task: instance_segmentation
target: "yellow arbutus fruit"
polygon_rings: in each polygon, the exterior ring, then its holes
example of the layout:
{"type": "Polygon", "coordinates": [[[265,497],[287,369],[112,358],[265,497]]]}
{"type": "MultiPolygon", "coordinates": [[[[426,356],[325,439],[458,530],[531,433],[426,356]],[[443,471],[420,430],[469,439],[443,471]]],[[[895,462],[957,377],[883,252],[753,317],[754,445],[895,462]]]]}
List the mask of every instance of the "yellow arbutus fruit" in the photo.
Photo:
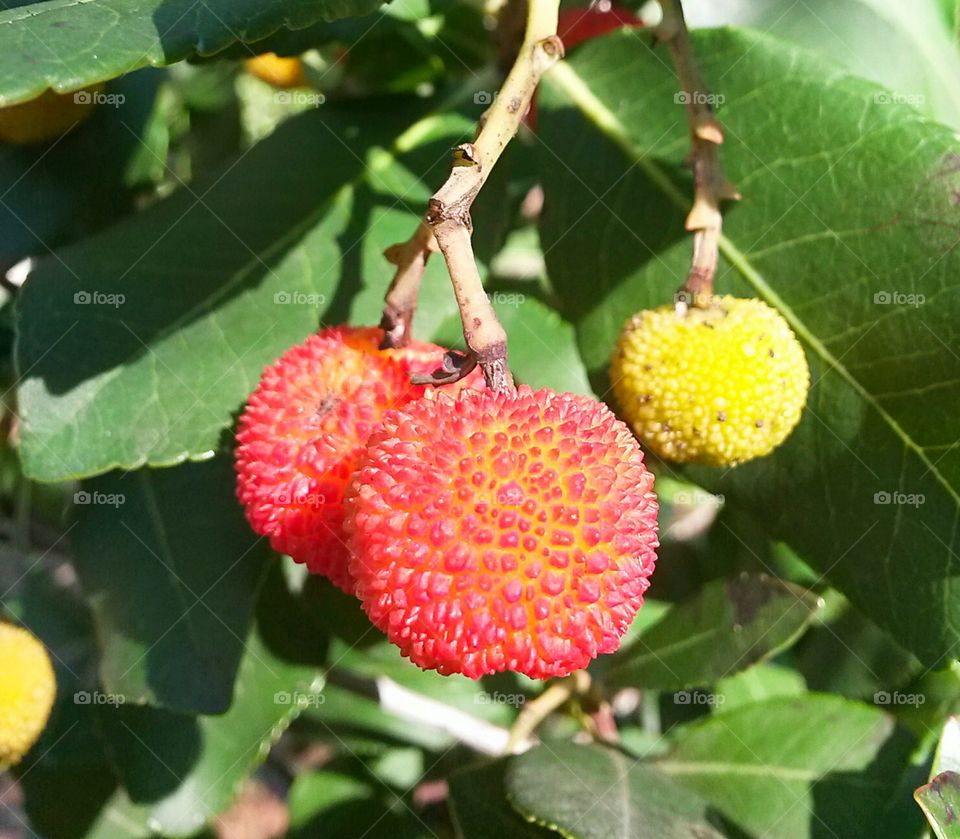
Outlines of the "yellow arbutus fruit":
{"type": "Polygon", "coordinates": [[[11,106],[0,108],[0,141],[20,145],[38,144],[55,139],[86,119],[95,107],[105,88],[102,83],[73,92],[61,94],[48,90],[35,99],[11,106]]]}
{"type": "Polygon", "coordinates": [[[265,53],[246,60],[245,65],[247,72],[265,82],[279,88],[290,88],[301,87],[306,85],[303,63],[299,57],[282,57],[272,53],[265,53]]]}
{"type": "Polygon", "coordinates": [[[18,763],[38,739],[47,723],[56,695],[56,680],[49,656],[43,644],[34,636],[24,629],[0,621],[0,770],[18,763]]]}
{"type": "Polygon", "coordinates": [[[611,378],[618,407],[643,444],[664,460],[726,467],[765,455],[780,445],[798,423],[807,397],[810,375],[803,348],[782,315],[762,301],[725,296],[716,299],[709,307],[678,310],[672,305],[638,312],[627,324],[618,341],[611,364],[611,378]]]}

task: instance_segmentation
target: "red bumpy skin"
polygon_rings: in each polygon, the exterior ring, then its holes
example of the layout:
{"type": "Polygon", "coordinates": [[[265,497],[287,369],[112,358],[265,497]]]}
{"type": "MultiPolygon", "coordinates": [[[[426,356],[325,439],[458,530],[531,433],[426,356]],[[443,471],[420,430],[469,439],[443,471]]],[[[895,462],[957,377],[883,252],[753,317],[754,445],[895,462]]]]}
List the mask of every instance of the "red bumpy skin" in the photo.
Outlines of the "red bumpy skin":
{"type": "Polygon", "coordinates": [[[388,413],[371,437],[348,493],[346,527],[351,539],[350,569],[357,582],[356,593],[371,620],[419,667],[476,678],[509,669],[535,678],[560,677],[581,668],[599,654],[613,652],[641,605],[657,551],[657,502],[640,447],[630,431],[603,404],[586,397],[522,387],[514,394],[466,391],[453,399],[441,392],[388,413]]]}
{"type": "MultiPolygon", "coordinates": [[[[236,457],[237,495],[255,532],[269,537],[273,548],[306,565],[311,572],[325,575],[350,594],[354,588],[348,573],[346,539],[343,528],[345,490],[367,438],[385,411],[422,396],[428,388],[410,385],[411,373],[429,373],[441,365],[444,349],[418,341],[401,350],[378,351],[383,334],[380,329],[339,326],[311,335],[305,342],[288,350],[275,364],[266,368],[258,387],[250,397],[238,424],[236,457]]],[[[483,378],[478,369],[456,387],[483,387],[483,378]]]]}

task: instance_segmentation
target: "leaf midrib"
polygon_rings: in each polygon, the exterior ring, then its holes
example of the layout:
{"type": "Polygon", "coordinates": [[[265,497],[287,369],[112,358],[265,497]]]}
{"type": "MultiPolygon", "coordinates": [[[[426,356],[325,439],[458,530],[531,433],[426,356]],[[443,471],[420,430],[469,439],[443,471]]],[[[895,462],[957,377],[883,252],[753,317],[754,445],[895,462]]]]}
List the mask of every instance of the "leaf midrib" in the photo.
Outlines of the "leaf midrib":
{"type": "MultiPolygon", "coordinates": [[[[927,469],[944,488],[956,507],[960,510],[960,495],[926,454],[896,420],[803,323],[784,300],[773,290],[743,252],[725,235],[720,236],[720,250],[737,271],[765,300],[778,309],[794,330],[827,365],[838,373],[884,421],[901,440],[904,446],[915,453],[927,469]]],[[[687,208],[689,200],[676,186],[665,172],[633,143],[624,125],[610,109],[592,92],[585,81],[568,62],[562,62],[550,70],[547,78],[561,89],[581,112],[639,168],[682,210],[687,208]]]]}
{"type": "Polygon", "coordinates": [[[36,3],[10,10],[11,16],[0,19],[0,25],[6,25],[21,22],[25,20],[40,18],[42,15],[58,11],[75,6],[87,5],[96,2],[96,0],[73,0],[69,2],[57,4],[47,4],[43,9],[35,10],[36,3]],[[23,13],[18,15],[18,11],[23,13]]]}

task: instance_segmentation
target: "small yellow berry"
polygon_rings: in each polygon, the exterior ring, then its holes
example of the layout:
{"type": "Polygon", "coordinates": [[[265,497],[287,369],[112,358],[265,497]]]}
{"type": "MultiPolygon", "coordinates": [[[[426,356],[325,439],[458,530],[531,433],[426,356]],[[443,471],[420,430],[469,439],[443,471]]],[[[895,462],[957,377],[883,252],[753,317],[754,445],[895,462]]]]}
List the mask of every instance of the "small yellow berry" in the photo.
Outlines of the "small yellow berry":
{"type": "Polygon", "coordinates": [[[73,92],[61,94],[48,90],[33,100],[0,109],[0,141],[21,145],[27,145],[46,142],[57,138],[88,117],[106,87],[102,83],[73,92]]]}
{"type": "Polygon", "coordinates": [[[302,60],[297,57],[281,57],[273,53],[265,53],[246,60],[245,65],[247,72],[265,82],[279,88],[291,88],[305,86],[306,82],[302,60]]]}
{"type": "Polygon", "coordinates": [[[18,763],[38,739],[48,720],[56,695],[56,680],[48,654],[42,643],[26,630],[0,622],[0,770],[18,763]]]}
{"type": "Polygon", "coordinates": [[[799,421],[809,389],[809,372],[803,348],[782,316],[762,301],[723,296],[707,308],[693,308],[679,313],[672,305],[638,312],[627,324],[617,344],[610,369],[613,391],[621,412],[642,442],[663,460],[729,466],[767,454],[783,442],[799,421]]]}

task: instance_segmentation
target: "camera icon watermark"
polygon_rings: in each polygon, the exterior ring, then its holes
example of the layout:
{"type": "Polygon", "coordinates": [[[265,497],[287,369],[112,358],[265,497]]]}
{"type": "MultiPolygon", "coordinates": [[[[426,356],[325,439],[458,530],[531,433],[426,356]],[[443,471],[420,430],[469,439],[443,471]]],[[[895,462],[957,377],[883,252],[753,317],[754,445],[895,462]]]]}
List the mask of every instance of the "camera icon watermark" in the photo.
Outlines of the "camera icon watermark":
{"type": "Polygon", "coordinates": [[[475,698],[475,703],[479,705],[506,705],[516,708],[524,705],[527,700],[526,695],[521,693],[505,693],[498,691],[491,692],[493,693],[483,692],[478,693],[475,698]]]}
{"type": "Polygon", "coordinates": [[[893,506],[910,506],[917,508],[925,503],[925,495],[918,493],[906,493],[898,491],[889,492],[887,491],[879,491],[874,494],[873,501],[874,505],[893,506]]]}
{"type": "Polygon", "coordinates": [[[99,691],[76,691],[73,696],[73,701],[75,705],[111,706],[118,707],[124,705],[126,701],[126,697],[121,694],[116,694],[102,693],[99,691]]]}
{"type": "Polygon", "coordinates": [[[308,293],[300,291],[284,291],[276,292],[273,296],[273,302],[277,305],[286,305],[307,306],[316,308],[325,305],[326,301],[326,295],[318,293],[308,293]]]}
{"type": "Polygon", "coordinates": [[[324,94],[314,91],[296,90],[276,91],[273,96],[275,103],[281,105],[292,105],[302,107],[318,107],[326,103],[326,98],[324,94]]]}
{"type": "Polygon", "coordinates": [[[510,306],[516,308],[522,305],[526,302],[526,295],[515,292],[506,292],[496,291],[488,294],[488,298],[491,303],[496,306],[510,306]]]}
{"type": "Polygon", "coordinates": [[[879,706],[898,707],[911,707],[918,708],[926,702],[926,698],[924,694],[918,693],[906,693],[899,691],[881,691],[875,693],[873,698],[874,704],[879,706]]]}
{"type": "Polygon", "coordinates": [[[925,95],[917,93],[904,93],[892,91],[880,91],[874,94],[873,99],[874,104],[883,105],[889,105],[893,104],[902,105],[909,105],[915,107],[920,107],[924,106],[927,100],[925,95]]]}
{"type": "Polygon", "coordinates": [[[719,707],[725,703],[725,697],[723,694],[700,691],[678,691],[673,694],[673,702],[677,705],[702,706],[719,707]]]}
{"type": "Polygon", "coordinates": [[[325,504],[326,500],[325,495],[318,493],[302,492],[285,489],[280,489],[274,495],[273,500],[276,505],[283,506],[304,506],[316,508],[325,504]]]}
{"type": "Polygon", "coordinates": [[[710,308],[717,304],[721,299],[722,295],[715,295],[711,293],[702,293],[696,294],[685,289],[677,291],[674,295],[674,306],[679,310],[685,311],[691,307],[710,308]]]}
{"type": "Polygon", "coordinates": [[[76,292],[73,296],[73,301],[75,305],[103,305],[118,308],[124,304],[126,300],[126,296],[118,293],[105,293],[97,291],[91,291],[83,290],[76,292]]]}
{"type": "Polygon", "coordinates": [[[324,704],[326,699],[322,692],[316,691],[309,692],[293,691],[279,691],[274,694],[274,704],[282,706],[295,706],[303,708],[310,707],[316,707],[324,704]]]}
{"type": "Polygon", "coordinates": [[[73,93],[73,100],[76,105],[88,105],[119,107],[125,103],[126,99],[125,94],[113,93],[108,93],[96,90],[80,90],[73,93]]]}
{"type": "Polygon", "coordinates": [[[110,506],[118,508],[125,503],[125,495],[121,493],[105,493],[98,491],[91,492],[83,490],[79,490],[73,494],[73,504],[83,506],[110,506]]]}
{"type": "Polygon", "coordinates": [[[712,108],[721,106],[726,102],[726,97],[722,94],[717,94],[700,91],[695,91],[691,92],[681,91],[674,94],[674,104],[704,106],[712,108]]]}
{"type": "Polygon", "coordinates": [[[492,104],[499,96],[499,91],[492,91],[482,90],[474,93],[473,100],[475,105],[488,106],[492,104]]]}
{"type": "Polygon", "coordinates": [[[520,484],[515,481],[512,481],[498,488],[496,495],[496,502],[498,505],[511,506],[521,506],[526,500],[526,494],[520,484]]]}
{"type": "Polygon", "coordinates": [[[691,506],[708,506],[717,508],[722,507],[725,502],[725,496],[711,493],[702,490],[684,491],[686,490],[675,493],[673,500],[676,505],[691,506]]]}
{"type": "Polygon", "coordinates": [[[897,291],[880,291],[873,294],[873,303],[876,305],[889,305],[908,306],[916,308],[923,305],[926,301],[925,294],[905,293],[897,291]]]}

